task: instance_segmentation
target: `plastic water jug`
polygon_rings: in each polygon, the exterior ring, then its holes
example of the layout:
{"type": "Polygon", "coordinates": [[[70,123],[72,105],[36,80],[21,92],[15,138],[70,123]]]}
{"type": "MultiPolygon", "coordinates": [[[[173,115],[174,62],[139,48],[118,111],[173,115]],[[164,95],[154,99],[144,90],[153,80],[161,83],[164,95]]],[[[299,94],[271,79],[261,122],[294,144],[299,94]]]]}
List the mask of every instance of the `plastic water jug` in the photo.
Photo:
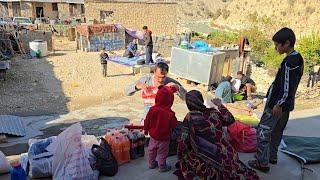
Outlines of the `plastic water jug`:
{"type": "Polygon", "coordinates": [[[14,165],[12,169],[11,170],[10,175],[11,173],[11,180],[26,180],[26,175],[24,169],[22,168],[20,163],[15,165],[14,165]]]}

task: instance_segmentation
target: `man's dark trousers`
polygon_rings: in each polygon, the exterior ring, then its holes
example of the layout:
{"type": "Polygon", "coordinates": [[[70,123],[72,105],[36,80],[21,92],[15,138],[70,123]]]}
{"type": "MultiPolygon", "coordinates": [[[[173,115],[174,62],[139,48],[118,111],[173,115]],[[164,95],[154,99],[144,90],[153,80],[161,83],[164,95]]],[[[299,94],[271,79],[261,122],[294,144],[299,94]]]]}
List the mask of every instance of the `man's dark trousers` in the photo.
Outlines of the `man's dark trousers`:
{"type": "Polygon", "coordinates": [[[147,45],[145,51],[146,55],[146,59],[145,64],[147,64],[147,65],[151,63],[153,63],[152,55],[153,51],[153,46],[152,45],[148,45],[148,47],[147,45]]]}

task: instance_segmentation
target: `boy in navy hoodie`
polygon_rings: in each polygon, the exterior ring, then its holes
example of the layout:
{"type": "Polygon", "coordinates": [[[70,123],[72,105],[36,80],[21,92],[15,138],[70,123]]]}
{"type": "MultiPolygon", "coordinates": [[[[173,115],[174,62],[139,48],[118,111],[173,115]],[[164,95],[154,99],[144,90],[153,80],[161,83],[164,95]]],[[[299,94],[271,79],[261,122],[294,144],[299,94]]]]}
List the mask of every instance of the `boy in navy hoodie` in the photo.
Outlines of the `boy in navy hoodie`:
{"type": "Polygon", "coordinates": [[[274,43],[276,51],[281,54],[286,54],[286,55],[281,64],[274,81],[268,90],[266,106],[258,126],[257,135],[257,152],[254,160],[249,161],[248,164],[253,168],[266,173],[270,170],[269,163],[273,164],[277,164],[277,157],[278,147],[282,138],[283,132],[289,118],[289,114],[294,108],[295,96],[300,80],[303,74],[304,64],[303,58],[299,53],[294,50],[294,46],[296,40],[294,32],[288,28],[283,28],[274,35],[272,39],[274,43]]]}

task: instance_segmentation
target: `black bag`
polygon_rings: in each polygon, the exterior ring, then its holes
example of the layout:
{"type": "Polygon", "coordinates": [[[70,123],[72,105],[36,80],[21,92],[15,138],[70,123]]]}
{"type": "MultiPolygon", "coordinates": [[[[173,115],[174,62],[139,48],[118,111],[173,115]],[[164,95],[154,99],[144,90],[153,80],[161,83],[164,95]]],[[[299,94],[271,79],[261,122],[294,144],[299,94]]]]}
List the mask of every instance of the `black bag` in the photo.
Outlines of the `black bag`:
{"type": "Polygon", "coordinates": [[[180,122],[178,122],[178,126],[177,124],[176,128],[172,129],[171,138],[170,137],[169,151],[168,156],[172,156],[177,154],[178,139],[180,138],[181,134],[182,123],[180,122]]]}
{"type": "Polygon", "coordinates": [[[92,152],[96,158],[96,167],[102,175],[111,176],[113,176],[117,174],[118,170],[118,165],[116,160],[111,151],[111,148],[104,138],[101,138],[100,146],[94,144],[92,147],[92,152]]]}

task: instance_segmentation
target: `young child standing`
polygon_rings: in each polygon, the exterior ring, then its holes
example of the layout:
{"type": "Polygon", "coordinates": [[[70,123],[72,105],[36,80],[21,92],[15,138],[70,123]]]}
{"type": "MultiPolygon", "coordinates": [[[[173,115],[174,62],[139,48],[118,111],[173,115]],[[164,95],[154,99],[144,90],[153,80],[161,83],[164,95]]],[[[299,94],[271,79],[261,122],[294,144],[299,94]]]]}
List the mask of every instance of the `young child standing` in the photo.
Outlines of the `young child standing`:
{"type": "Polygon", "coordinates": [[[172,129],[176,127],[178,122],[174,112],[171,109],[174,99],[174,92],[178,90],[173,87],[165,86],[160,86],[155,99],[155,105],[151,108],[146,117],[144,123],[144,128],[146,136],[149,132],[150,138],[148,149],[148,163],[150,169],[154,169],[159,166],[159,172],[166,172],[171,170],[171,166],[166,164],[166,159],[168,155],[169,150],[170,138],[172,129]],[[158,156],[158,162],[155,160],[158,156]]]}
{"type": "Polygon", "coordinates": [[[108,54],[106,52],[104,47],[100,49],[100,60],[102,67],[102,73],[104,77],[105,77],[109,76],[107,74],[107,61],[109,58],[108,54]]]}
{"type": "Polygon", "coordinates": [[[277,157],[278,147],[282,138],[283,132],[289,118],[289,114],[294,108],[295,96],[302,74],[303,76],[304,62],[303,58],[299,53],[294,50],[294,46],[296,40],[294,32],[288,28],[283,28],[274,35],[272,39],[274,43],[276,51],[281,54],[285,54],[287,55],[283,60],[274,81],[268,90],[266,106],[258,126],[257,135],[257,149],[256,160],[252,160],[248,162],[249,166],[263,172],[267,172],[270,170],[269,163],[273,164],[277,164],[277,157]]]}

